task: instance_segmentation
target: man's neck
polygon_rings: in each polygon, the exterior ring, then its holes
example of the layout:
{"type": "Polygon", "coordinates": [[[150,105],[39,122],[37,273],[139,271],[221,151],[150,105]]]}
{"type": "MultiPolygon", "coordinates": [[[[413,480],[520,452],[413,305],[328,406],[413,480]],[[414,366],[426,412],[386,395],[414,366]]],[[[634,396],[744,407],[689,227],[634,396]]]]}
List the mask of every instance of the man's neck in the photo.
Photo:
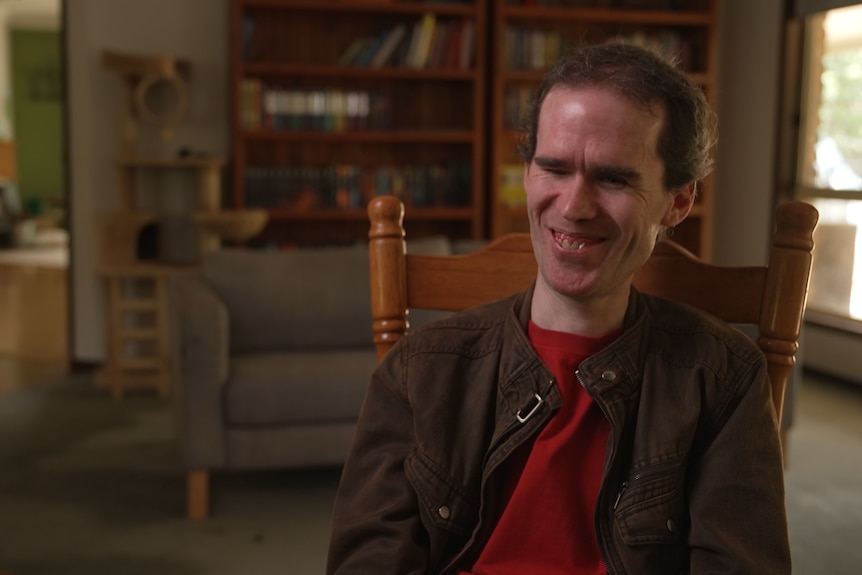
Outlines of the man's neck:
{"type": "Polygon", "coordinates": [[[569,333],[591,336],[603,335],[621,327],[628,304],[630,285],[613,293],[581,298],[573,298],[552,290],[539,278],[536,285],[531,306],[531,319],[538,326],[544,329],[569,333]]]}

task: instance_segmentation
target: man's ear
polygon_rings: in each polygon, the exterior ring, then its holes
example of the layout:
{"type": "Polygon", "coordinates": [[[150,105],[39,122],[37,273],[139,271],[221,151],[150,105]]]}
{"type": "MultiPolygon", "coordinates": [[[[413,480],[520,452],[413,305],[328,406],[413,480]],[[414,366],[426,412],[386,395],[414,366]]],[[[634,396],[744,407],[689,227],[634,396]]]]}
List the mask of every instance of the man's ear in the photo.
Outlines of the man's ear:
{"type": "Polygon", "coordinates": [[[672,202],[661,222],[663,226],[671,228],[677,225],[687,217],[691,210],[695,201],[697,186],[696,182],[692,182],[676,189],[673,193],[672,202]]]}

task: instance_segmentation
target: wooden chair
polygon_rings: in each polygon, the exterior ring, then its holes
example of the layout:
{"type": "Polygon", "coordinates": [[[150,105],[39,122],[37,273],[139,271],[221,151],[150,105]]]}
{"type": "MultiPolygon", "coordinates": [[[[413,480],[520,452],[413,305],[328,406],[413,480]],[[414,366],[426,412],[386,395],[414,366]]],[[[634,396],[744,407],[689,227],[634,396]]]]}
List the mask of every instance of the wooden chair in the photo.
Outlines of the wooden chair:
{"type": "MultiPolygon", "coordinates": [[[[705,263],[668,238],[660,241],[649,261],[635,276],[635,285],[642,291],[681,301],[708,311],[730,323],[756,325],[758,329],[757,343],[766,355],[774,405],[780,422],[787,382],[794,363],[807,291],[813,245],[813,233],[818,217],[815,207],[802,202],[793,201],[782,204],[777,212],[768,266],[727,267],[705,263]]],[[[369,246],[372,312],[374,339],[379,360],[407,332],[407,308],[422,308],[455,311],[512,294],[525,289],[536,278],[537,268],[528,234],[509,234],[500,237],[474,253],[454,256],[405,255],[403,222],[404,208],[398,198],[382,196],[372,200],[368,210],[370,219],[369,246]]]]}

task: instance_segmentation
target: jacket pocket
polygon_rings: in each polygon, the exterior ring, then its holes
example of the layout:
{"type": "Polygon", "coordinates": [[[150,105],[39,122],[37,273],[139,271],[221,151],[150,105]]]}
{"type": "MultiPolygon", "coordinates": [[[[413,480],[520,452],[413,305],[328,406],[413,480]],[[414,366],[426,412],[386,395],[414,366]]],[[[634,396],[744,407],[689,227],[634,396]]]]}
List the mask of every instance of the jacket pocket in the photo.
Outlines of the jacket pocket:
{"type": "Polygon", "coordinates": [[[684,474],[685,467],[680,459],[650,465],[637,470],[622,487],[615,510],[615,517],[621,538],[627,545],[664,544],[672,544],[684,538],[688,528],[685,497],[684,474]]]}
{"type": "Polygon", "coordinates": [[[420,452],[414,452],[405,460],[405,472],[418,496],[420,511],[425,523],[463,537],[470,537],[478,517],[478,507],[468,496],[464,488],[436,463],[420,452]]]}

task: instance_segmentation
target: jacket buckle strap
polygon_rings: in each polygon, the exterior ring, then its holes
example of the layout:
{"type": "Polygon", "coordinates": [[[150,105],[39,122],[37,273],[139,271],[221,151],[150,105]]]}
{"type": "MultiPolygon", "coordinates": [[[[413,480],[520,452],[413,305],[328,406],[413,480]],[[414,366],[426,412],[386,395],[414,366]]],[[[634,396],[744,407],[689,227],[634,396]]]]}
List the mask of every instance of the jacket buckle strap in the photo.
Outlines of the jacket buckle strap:
{"type": "Polygon", "coordinates": [[[544,399],[536,392],[528,404],[521,408],[516,414],[516,419],[522,424],[529,420],[538,410],[540,406],[544,403],[544,399]],[[525,415],[521,414],[526,411],[525,415]]]}

